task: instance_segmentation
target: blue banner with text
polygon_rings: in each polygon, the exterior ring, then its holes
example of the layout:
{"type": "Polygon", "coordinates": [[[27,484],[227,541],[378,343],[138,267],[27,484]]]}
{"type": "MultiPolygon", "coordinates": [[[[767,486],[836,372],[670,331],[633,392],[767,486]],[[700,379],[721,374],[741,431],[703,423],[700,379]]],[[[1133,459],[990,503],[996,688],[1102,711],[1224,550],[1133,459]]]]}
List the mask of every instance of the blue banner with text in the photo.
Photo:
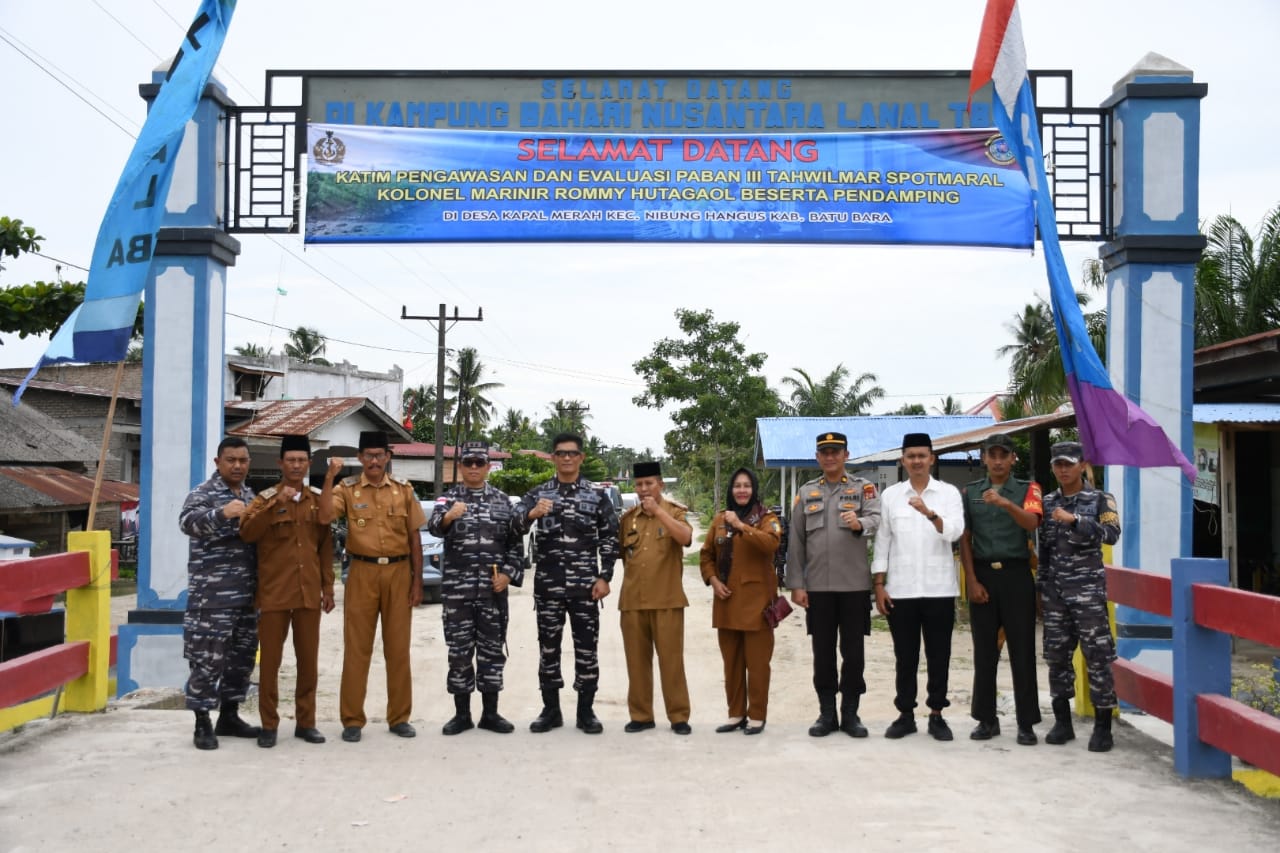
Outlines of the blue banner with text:
{"type": "Polygon", "coordinates": [[[963,245],[1023,248],[1033,245],[1034,228],[1029,185],[998,132],[990,129],[817,134],[699,135],[528,134],[362,126],[311,123],[308,127],[308,169],[305,241],[310,243],[469,242],[737,242],[963,245]]]}

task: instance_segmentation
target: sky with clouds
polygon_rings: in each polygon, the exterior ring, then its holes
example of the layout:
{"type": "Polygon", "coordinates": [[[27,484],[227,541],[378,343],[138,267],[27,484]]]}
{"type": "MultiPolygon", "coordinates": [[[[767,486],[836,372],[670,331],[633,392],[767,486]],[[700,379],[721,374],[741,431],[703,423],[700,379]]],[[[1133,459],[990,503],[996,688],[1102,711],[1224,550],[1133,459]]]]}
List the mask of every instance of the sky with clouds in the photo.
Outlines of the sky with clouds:
{"type": "MultiPolygon", "coordinates": [[[[977,249],[840,246],[712,245],[461,245],[303,246],[301,235],[242,235],[242,254],[229,275],[227,348],[250,341],[279,350],[289,327],[313,326],[330,338],[328,358],[379,371],[399,364],[408,386],[435,381],[435,333],[426,323],[400,321],[400,313],[433,314],[442,302],[468,316],[483,307],[485,322],[460,324],[449,333],[449,347],[474,346],[501,388],[491,395],[501,412],[515,407],[538,420],[557,397],[589,403],[589,427],[607,443],[660,449],[669,417],[631,404],[643,386],[631,367],[660,337],[676,335],[675,309],[713,309],[717,320],[738,322],[746,348],[768,354],[765,371],[773,386],[796,366],[819,376],[841,362],[855,373],[874,372],[888,395],[876,412],[918,402],[931,409],[949,394],[968,406],[1006,387],[1008,365],[994,351],[1011,340],[1005,325],[1024,304],[1047,292],[1042,258],[1029,252],[977,249]]],[[[912,3],[813,2],[794,8],[766,2],[651,2],[634,6],[578,2],[466,4],[273,0],[238,4],[216,73],[238,104],[262,104],[266,69],[647,70],[952,70],[970,67],[984,7],[982,0],[918,0],[912,3]]],[[[83,280],[101,216],[146,112],[137,87],[175,50],[198,5],[192,0],[0,0],[0,70],[6,115],[0,141],[0,214],[22,219],[44,235],[43,257],[5,261],[0,287],[56,278],[83,280]]],[[[1266,82],[1280,29],[1280,5],[1270,0],[1228,0],[1210,5],[1182,0],[1077,1],[1071,4],[1021,3],[1029,67],[1072,70],[1076,103],[1095,107],[1148,51],[1188,67],[1210,90],[1202,105],[1200,217],[1231,213],[1253,230],[1280,198],[1280,119],[1266,82]]],[[[30,366],[45,342],[8,335],[0,352],[0,366],[30,366]]],[[[1092,243],[1065,244],[1073,271],[1098,250],[1092,243]]]]}

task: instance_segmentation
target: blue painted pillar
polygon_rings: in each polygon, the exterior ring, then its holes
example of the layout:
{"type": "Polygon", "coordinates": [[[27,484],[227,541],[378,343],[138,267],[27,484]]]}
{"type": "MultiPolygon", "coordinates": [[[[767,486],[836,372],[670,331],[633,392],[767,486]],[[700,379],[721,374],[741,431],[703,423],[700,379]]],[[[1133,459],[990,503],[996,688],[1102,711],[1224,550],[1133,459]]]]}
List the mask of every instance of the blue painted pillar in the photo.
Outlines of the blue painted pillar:
{"type": "MultiPolygon", "coordinates": [[[[122,694],[141,687],[182,687],[189,671],[182,655],[181,623],[186,603],[188,541],[178,528],[178,514],[188,491],[211,475],[217,446],[223,435],[223,369],[226,272],[240,252],[240,243],[220,229],[225,214],[226,110],[234,105],[221,84],[211,78],[176,155],[175,172],[145,292],[140,526],[138,564],[138,607],[119,630],[118,692],[122,694]]],[[[156,96],[165,70],[156,70],[141,92],[150,102],[156,96]]]]}
{"type": "MultiPolygon", "coordinates": [[[[1113,181],[1114,239],[1100,250],[1107,278],[1108,314],[1108,368],[1115,388],[1141,406],[1190,459],[1193,451],[1192,386],[1194,311],[1194,269],[1206,241],[1198,230],[1200,105],[1208,86],[1193,82],[1192,71],[1154,53],[1146,55],[1117,85],[1102,106],[1113,110],[1113,181]]],[[[1167,573],[1173,559],[1191,555],[1192,505],[1191,486],[1177,469],[1109,466],[1106,484],[1118,501],[1123,528],[1116,559],[1125,567],[1167,573]]],[[[1117,648],[1119,655],[1168,674],[1172,669],[1169,621],[1130,607],[1116,607],[1117,648]]]]}
{"type": "Polygon", "coordinates": [[[1193,614],[1192,583],[1223,585],[1229,584],[1229,563],[1221,559],[1177,559],[1172,562],[1172,575],[1174,760],[1176,771],[1183,776],[1225,778],[1231,776],[1231,755],[1200,741],[1196,697],[1200,694],[1231,695],[1231,639],[1229,635],[1195,625],[1193,614]]]}

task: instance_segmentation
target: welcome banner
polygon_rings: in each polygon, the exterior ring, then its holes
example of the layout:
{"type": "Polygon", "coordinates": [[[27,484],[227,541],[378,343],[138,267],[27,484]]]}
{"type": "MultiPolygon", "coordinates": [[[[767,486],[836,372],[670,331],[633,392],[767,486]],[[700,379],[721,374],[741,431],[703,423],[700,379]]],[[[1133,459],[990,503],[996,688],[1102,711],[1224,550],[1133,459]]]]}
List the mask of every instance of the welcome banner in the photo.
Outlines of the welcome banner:
{"type": "Polygon", "coordinates": [[[1030,188],[1002,137],[993,129],[771,135],[554,135],[315,124],[308,125],[309,157],[305,239],[309,243],[542,241],[735,242],[908,244],[1031,247],[1034,235],[1030,188]]]}

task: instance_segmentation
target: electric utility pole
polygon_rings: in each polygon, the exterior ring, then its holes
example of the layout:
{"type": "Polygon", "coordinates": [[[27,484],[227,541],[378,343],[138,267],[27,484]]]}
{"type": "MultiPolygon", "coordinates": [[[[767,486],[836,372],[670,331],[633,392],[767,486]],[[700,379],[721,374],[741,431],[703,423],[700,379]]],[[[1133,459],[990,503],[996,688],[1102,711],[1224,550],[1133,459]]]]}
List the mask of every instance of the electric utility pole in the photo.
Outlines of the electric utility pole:
{"type": "Polygon", "coordinates": [[[478,309],[477,315],[473,317],[459,317],[458,308],[454,306],[452,318],[446,315],[446,304],[440,303],[437,317],[412,315],[408,315],[406,307],[402,305],[401,320],[424,320],[432,324],[438,334],[436,398],[436,407],[434,423],[434,462],[433,497],[438,497],[443,493],[444,429],[444,386],[446,350],[446,332],[459,322],[474,321],[483,321],[483,308],[478,309]]]}

